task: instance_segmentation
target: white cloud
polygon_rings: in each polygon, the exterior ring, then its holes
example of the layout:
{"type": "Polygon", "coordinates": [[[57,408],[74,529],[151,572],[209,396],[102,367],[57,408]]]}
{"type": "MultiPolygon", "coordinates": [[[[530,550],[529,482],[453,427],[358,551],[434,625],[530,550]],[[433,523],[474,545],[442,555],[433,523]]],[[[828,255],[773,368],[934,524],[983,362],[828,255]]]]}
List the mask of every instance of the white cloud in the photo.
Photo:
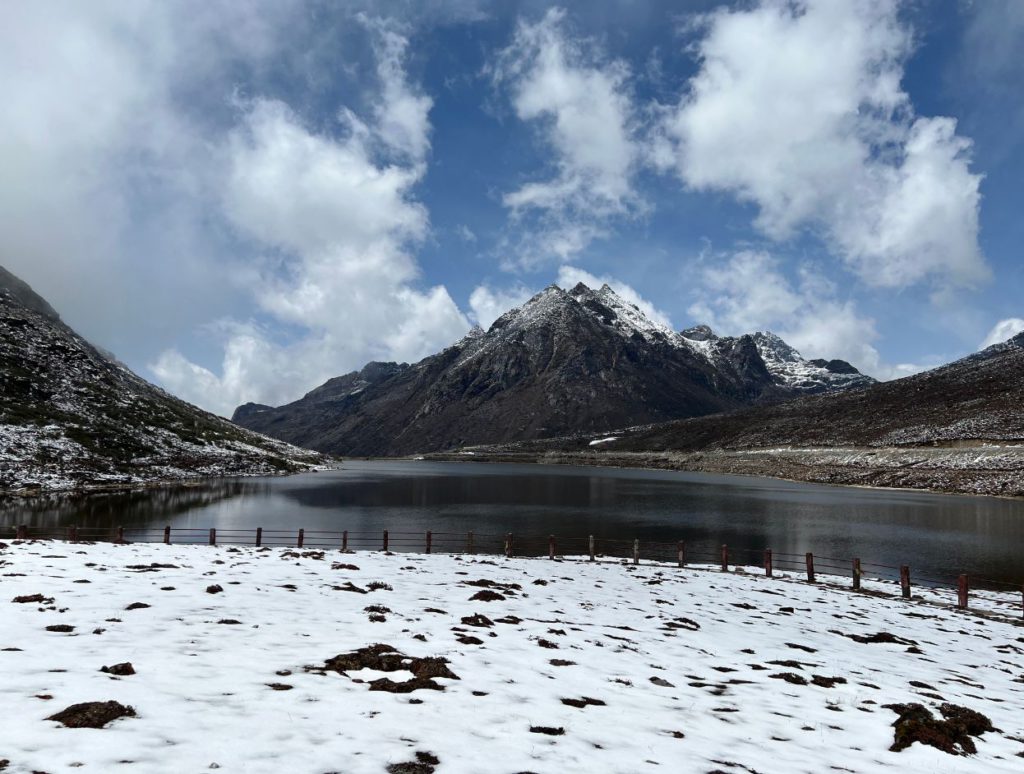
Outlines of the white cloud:
{"type": "MultiPolygon", "coordinates": [[[[244,401],[278,404],[298,397],[298,392],[372,359],[416,360],[443,347],[463,334],[470,325],[443,286],[418,290],[419,268],[408,250],[426,236],[429,225],[426,210],[411,193],[426,169],[418,157],[429,149],[429,122],[394,119],[411,115],[404,107],[393,109],[391,99],[405,106],[412,89],[401,84],[389,61],[374,124],[365,123],[348,110],[341,111],[338,136],[313,133],[284,103],[263,99],[252,100],[227,145],[228,169],[221,196],[225,213],[241,235],[255,241],[274,256],[255,277],[252,288],[262,310],[279,325],[295,326],[299,332],[291,341],[283,341],[252,323],[223,325],[224,356],[219,375],[195,365],[175,351],[165,352],[152,367],[163,382],[188,398],[224,413],[244,401]],[[380,149],[401,152],[403,160],[386,162],[377,155],[380,149]]],[[[377,53],[386,60],[405,47],[393,41],[377,53]]]]}
{"type": "Polygon", "coordinates": [[[486,330],[500,316],[511,309],[521,305],[531,298],[536,292],[521,283],[502,289],[495,289],[485,284],[476,287],[472,292],[469,299],[470,317],[478,325],[486,330]]]}
{"type": "Polygon", "coordinates": [[[779,261],[767,253],[759,251],[744,251],[720,257],[699,271],[696,292],[699,299],[688,309],[697,321],[708,324],[722,335],[739,335],[759,330],[772,330],[808,358],[845,359],[864,372],[881,379],[896,378],[920,371],[923,367],[913,364],[886,364],[873,344],[879,337],[874,320],[859,314],[853,301],[838,298],[836,286],[811,266],[801,268],[795,285],[781,270],[779,261]]]}
{"type": "Polygon", "coordinates": [[[582,282],[589,287],[596,290],[606,284],[618,295],[624,300],[638,307],[650,320],[671,329],[673,325],[667,314],[655,307],[653,303],[644,298],[631,286],[607,275],[595,275],[578,267],[569,265],[562,265],[559,269],[557,283],[565,289],[570,290],[578,283],[582,282]]]}
{"type": "Polygon", "coordinates": [[[748,9],[716,11],[704,18],[703,36],[697,45],[700,68],[678,106],[666,109],[649,157],[662,168],[671,167],[693,189],[728,191],[758,207],[757,226],[773,239],[785,240],[807,226],[816,227],[846,264],[871,286],[901,288],[928,280],[940,288],[976,285],[990,274],[978,244],[979,176],[969,170],[970,141],[956,134],[956,122],[949,118],[915,117],[908,95],[900,88],[904,61],[911,49],[910,33],[899,21],[897,0],[761,0],[748,9]]]}
{"type": "Polygon", "coordinates": [[[1011,338],[1024,331],[1024,319],[1018,318],[1009,318],[1000,321],[993,327],[979,346],[979,349],[983,349],[1011,338]]]}
{"type": "Polygon", "coordinates": [[[639,155],[634,138],[634,110],[628,84],[629,70],[622,61],[607,61],[585,41],[575,40],[564,31],[565,11],[551,8],[537,23],[519,22],[512,43],[498,57],[492,71],[495,84],[509,87],[516,115],[521,121],[536,122],[554,157],[555,175],[549,179],[530,182],[504,195],[503,201],[522,227],[531,214],[538,218],[531,233],[518,247],[520,264],[530,266],[552,258],[564,260],[579,252],[603,233],[605,219],[626,216],[641,210],[643,203],[632,183],[639,155]]]}

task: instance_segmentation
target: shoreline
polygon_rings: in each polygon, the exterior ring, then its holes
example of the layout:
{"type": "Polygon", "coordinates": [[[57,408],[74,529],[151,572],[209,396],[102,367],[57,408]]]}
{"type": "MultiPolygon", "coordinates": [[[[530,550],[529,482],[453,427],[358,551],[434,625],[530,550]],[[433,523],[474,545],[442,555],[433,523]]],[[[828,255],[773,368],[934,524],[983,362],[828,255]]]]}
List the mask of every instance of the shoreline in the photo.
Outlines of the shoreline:
{"type": "MultiPolygon", "coordinates": [[[[839,449],[823,449],[747,450],[712,452],[604,452],[549,450],[525,451],[510,451],[475,448],[472,455],[456,452],[427,453],[418,458],[432,461],[541,464],[622,469],[662,470],[773,479],[792,483],[893,491],[1019,500],[1024,499],[1024,454],[1020,454],[1020,469],[994,475],[1013,489],[1010,493],[988,490],[982,485],[986,471],[952,470],[934,469],[934,482],[943,475],[959,474],[966,482],[961,486],[941,485],[921,486],[889,485],[864,482],[858,479],[892,473],[896,468],[849,468],[846,479],[834,469],[810,461],[810,455],[848,455],[865,451],[876,453],[881,450],[839,449]],[[791,455],[797,458],[788,470],[791,474],[800,470],[801,457],[808,476],[782,475],[769,465],[756,469],[742,469],[742,463],[748,460],[764,463],[769,454],[791,455]],[[967,488],[970,481],[977,485],[975,489],[967,488]]],[[[916,449],[898,449],[899,453],[911,455],[927,450],[916,449]]],[[[975,449],[956,449],[957,454],[966,456],[975,449]]],[[[403,458],[372,458],[384,460],[406,459],[414,461],[419,457],[408,456],[403,458]]]]}
{"type": "Polygon", "coordinates": [[[867,594],[781,577],[660,565],[437,554],[421,555],[224,546],[71,544],[48,541],[2,547],[5,625],[0,634],[0,695],[10,712],[0,732],[0,751],[12,774],[106,770],[264,772],[383,774],[387,771],[553,772],[588,768],[622,774],[644,771],[820,771],[839,766],[871,771],[944,770],[985,773],[1017,772],[1024,739],[1019,713],[1021,667],[1007,645],[1020,637],[1021,623],[885,596],[866,578],[867,594]],[[985,716],[997,730],[970,737],[977,754],[956,757],[918,742],[896,752],[893,707],[910,702],[939,719],[941,706],[954,705],[985,716]],[[97,730],[65,728],[48,718],[80,702],[116,702],[134,712],[97,730]],[[99,670],[126,661],[133,666],[124,676],[99,670]]]}

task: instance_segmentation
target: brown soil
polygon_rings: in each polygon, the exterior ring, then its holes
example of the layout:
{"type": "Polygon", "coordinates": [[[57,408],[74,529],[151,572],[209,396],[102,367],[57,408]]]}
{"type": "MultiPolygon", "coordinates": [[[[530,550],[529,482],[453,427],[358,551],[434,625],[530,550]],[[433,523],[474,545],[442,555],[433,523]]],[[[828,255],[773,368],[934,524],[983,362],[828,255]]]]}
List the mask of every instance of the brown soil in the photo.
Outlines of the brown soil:
{"type": "Polygon", "coordinates": [[[561,699],[562,704],[578,708],[584,708],[588,706],[607,706],[605,701],[588,697],[583,697],[578,699],[566,698],[561,699]]]}
{"type": "Polygon", "coordinates": [[[73,631],[75,627],[70,625],[64,624],[58,624],[56,625],[52,625],[45,627],[47,631],[53,632],[64,633],[69,633],[73,631]]]}
{"type": "Polygon", "coordinates": [[[135,717],[136,713],[133,707],[123,705],[115,701],[105,702],[87,702],[73,705],[46,719],[62,723],[65,727],[76,728],[102,728],[113,721],[123,717],[135,717]]]}
{"type": "Polygon", "coordinates": [[[24,604],[28,603],[49,604],[53,603],[54,599],[50,597],[46,597],[41,594],[34,594],[32,595],[18,596],[12,599],[12,603],[17,603],[24,604]]]}
{"type": "Polygon", "coordinates": [[[938,708],[944,719],[938,720],[920,703],[883,705],[898,714],[899,718],[894,723],[894,743],[889,750],[899,752],[918,742],[934,747],[952,755],[973,754],[977,751],[972,736],[980,737],[983,733],[995,730],[987,717],[969,708],[945,703],[938,708]]]}
{"type": "Polygon", "coordinates": [[[412,672],[413,678],[399,683],[388,678],[380,678],[369,683],[370,690],[404,693],[422,689],[435,690],[444,690],[443,686],[434,682],[434,678],[460,679],[447,666],[448,660],[436,657],[418,658],[405,656],[391,646],[377,643],[346,654],[341,654],[326,661],[322,671],[332,671],[347,675],[347,672],[368,669],[385,672],[406,671],[412,672]]]}
{"type": "Polygon", "coordinates": [[[134,602],[129,605],[125,608],[128,611],[150,608],[151,605],[144,603],[138,602],[134,602]]]}
{"type": "Polygon", "coordinates": [[[470,601],[501,601],[506,599],[506,597],[499,593],[488,590],[481,590],[470,597],[470,601]]]}
{"type": "Polygon", "coordinates": [[[562,727],[530,726],[530,732],[555,736],[560,736],[565,734],[565,729],[562,727]]]}

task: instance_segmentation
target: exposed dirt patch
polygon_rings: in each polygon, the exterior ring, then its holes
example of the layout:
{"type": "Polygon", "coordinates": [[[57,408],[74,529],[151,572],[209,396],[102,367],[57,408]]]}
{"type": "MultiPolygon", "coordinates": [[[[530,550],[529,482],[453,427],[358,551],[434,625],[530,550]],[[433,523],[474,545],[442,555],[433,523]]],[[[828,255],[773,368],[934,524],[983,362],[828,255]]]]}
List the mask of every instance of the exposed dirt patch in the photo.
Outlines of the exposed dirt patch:
{"type": "Polygon", "coordinates": [[[220,585],[214,584],[207,587],[205,591],[209,594],[223,593],[223,589],[220,585]]]}
{"type": "Polygon", "coordinates": [[[331,570],[347,570],[358,571],[359,567],[353,564],[345,563],[338,563],[336,562],[331,565],[331,570]]]}
{"type": "Polygon", "coordinates": [[[226,625],[241,625],[242,622],[235,619],[221,619],[217,621],[217,624],[226,625]]]}
{"type": "Polygon", "coordinates": [[[939,710],[945,719],[939,720],[934,717],[931,711],[919,703],[882,705],[900,715],[894,723],[894,742],[889,750],[899,752],[918,742],[934,747],[952,755],[974,754],[978,750],[971,736],[980,737],[983,733],[995,730],[987,717],[969,708],[950,704],[942,704],[939,710]]]}
{"type": "Polygon", "coordinates": [[[560,736],[565,734],[565,729],[561,727],[531,726],[529,730],[533,733],[543,734],[555,736],[560,736]]]}
{"type": "Polygon", "coordinates": [[[108,666],[103,666],[100,670],[101,672],[117,676],[128,676],[136,674],[136,672],[133,666],[129,661],[108,666]]]}
{"type": "Polygon", "coordinates": [[[151,563],[149,564],[127,565],[126,569],[138,572],[153,572],[165,569],[179,569],[176,565],[171,564],[151,563]]]}
{"type": "Polygon", "coordinates": [[[134,602],[129,605],[124,609],[127,611],[131,611],[133,610],[150,608],[152,606],[146,603],[138,602],[134,602]]]}
{"type": "Polygon", "coordinates": [[[384,582],[378,581],[374,581],[366,585],[368,591],[377,591],[379,590],[390,591],[393,590],[392,586],[384,582]]]}
{"type": "Polygon", "coordinates": [[[580,708],[584,708],[588,706],[606,706],[606,702],[602,700],[596,699],[589,697],[582,697],[578,699],[568,698],[562,698],[561,703],[565,705],[580,708]]]}
{"type": "Polygon", "coordinates": [[[499,593],[485,589],[473,594],[470,598],[471,601],[482,601],[486,602],[491,601],[501,601],[506,599],[506,597],[499,593]]]}
{"type": "Polygon", "coordinates": [[[46,631],[61,633],[68,633],[73,632],[75,627],[71,625],[63,624],[59,624],[55,625],[51,625],[46,627],[46,631]]]}
{"type": "Polygon", "coordinates": [[[393,681],[389,678],[380,678],[369,683],[370,690],[385,691],[395,693],[408,693],[419,689],[444,690],[443,686],[435,682],[434,678],[460,679],[448,668],[446,659],[437,657],[416,658],[403,655],[392,646],[378,643],[345,654],[341,654],[326,661],[322,669],[310,671],[333,671],[348,676],[347,672],[368,669],[385,672],[407,671],[413,673],[413,678],[400,682],[393,681]]]}
{"type": "Polygon", "coordinates": [[[474,616],[461,617],[461,623],[465,625],[484,628],[489,628],[493,626],[493,622],[485,616],[481,614],[475,614],[474,616]]]}
{"type": "Polygon", "coordinates": [[[819,675],[814,675],[811,680],[814,685],[825,688],[831,688],[838,684],[846,684],[847,682],[846,678],[836,676],[830,677],[819,675]]]}
{"type": "Polygon", "coordinates": [[[418,750],[415,754],[416,761],[412,762],[407,762],[388,765],[386,771],[390,774],[432,774],[440,763],[440,759],[431,753],[418,750]]]}
{"type": "Polygon", "coordinates": [[[273,690],[278,691],[283,691],[292,690],[293,686],[288,684],[278,683],[268,683],[267,686],[273,690]]]}
{"type": "Polygon", "coordinates": [[[868,644],[897,644],[915,646],[919,644],[916,641],[896,636],[888,632],[879,632],[868,635],[846,634],[839,632],[834,632],[851,639],[859,643],[868,644]]]}
{"type": "Polygon", "coordinates": [[[807,685],[808,681],[802,676],[798,674],[790,672],[785,672],[783,673],[778,673],[768,676],[773,679],[780,679],[785,681],[788,683],[798,685],[807,685]]]}
{"type": "Polygon", "coordinates": [[[35,594],[31,595],[17,596],[12,599],[12,603],[27,604],[35,603],[40,604],[53,604],[55,600],[51,597],[46,597],[41,594],[35,594]]]}
{"type": "Polygon", "coordinates": [[[368,591],[355,585],[350,582],[347,582],[340,586],[331,586],[332,590],[337,591],[343,591],[362,594],[367,594],[368,591]]]}
{"type": "Polygon", "coordinates": [[[102,728],[113,721],[123,717],[136,717],[136,712],[133,707],[124,705],[114,701],[89,702],[72,705],[58,713],[47,718],[71,728],[102,728]]]}
{"type": "Polygon", "coordinates": [[[522,619],[512,615],[508,615],[501,618],[495,619],[495,623],[507,624],[512,625],[517,625],[522,623],[522,619]]]}

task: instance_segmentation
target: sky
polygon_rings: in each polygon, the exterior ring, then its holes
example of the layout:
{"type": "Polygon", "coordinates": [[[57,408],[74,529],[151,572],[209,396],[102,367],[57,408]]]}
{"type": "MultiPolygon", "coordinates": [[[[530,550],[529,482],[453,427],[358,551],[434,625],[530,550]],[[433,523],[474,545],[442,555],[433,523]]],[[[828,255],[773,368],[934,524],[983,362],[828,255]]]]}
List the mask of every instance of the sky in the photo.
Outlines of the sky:
{"type": "Polygon", "coordinates": [[[945,363],[1024,330],[1022,179],[1024,172],[1024,2],[1009,0],[746,0],[734,3],[601,0],[554,5],[537,2],[350,0],[44,2],[8,0],[0,9],[0,262],[47,298],[71,326],[151,381],[188,400],[225,416],[245,401],[279,405],[371,360],[416,361],[456,341],[550,284],[609,284],[656,319],[679,329],[706,323],[722,336],[771,329],[809,357],[843,358],[882,380],[945,363]]]}

